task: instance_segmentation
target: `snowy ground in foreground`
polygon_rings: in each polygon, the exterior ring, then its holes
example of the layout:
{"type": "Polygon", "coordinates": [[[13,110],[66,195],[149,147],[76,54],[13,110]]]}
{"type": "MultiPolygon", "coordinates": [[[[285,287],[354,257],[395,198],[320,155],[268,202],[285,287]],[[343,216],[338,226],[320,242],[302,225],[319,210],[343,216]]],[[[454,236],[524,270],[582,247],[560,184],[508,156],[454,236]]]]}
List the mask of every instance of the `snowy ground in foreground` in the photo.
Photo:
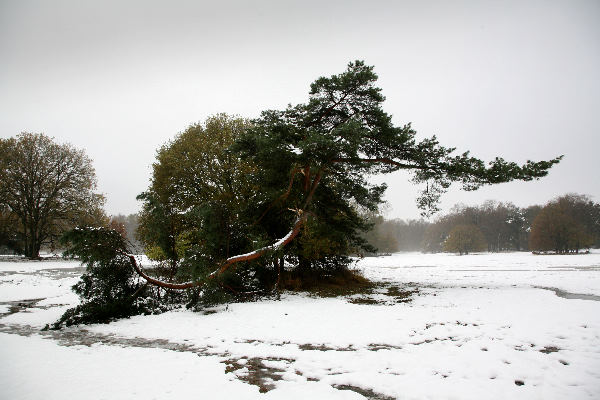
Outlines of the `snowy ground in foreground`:
{"type": "Polygon", "coordinates": [[[142,316],[110,323],[44,334],[38,329],[58,318],[64,310],[78,302],[70,290],[81,271],[77,263],[65,261],[29,262],[0,262],[0,314],[0,398],[21,399],[152,399],[193,397],[257,399],[363,399],[422,399],[426,398],[489,399],[600,399],[600,253],[568,256],[535,256],[527,253],[483,254],[464,256],[410,254],[363,259],[356,265],[368,277],[381,283],[381,288],[371,294],[342,298],[316,298],[301,294],[286,294],[281,299],[230,305],[205,314],[179,310],[155,316],[142,316]]]}

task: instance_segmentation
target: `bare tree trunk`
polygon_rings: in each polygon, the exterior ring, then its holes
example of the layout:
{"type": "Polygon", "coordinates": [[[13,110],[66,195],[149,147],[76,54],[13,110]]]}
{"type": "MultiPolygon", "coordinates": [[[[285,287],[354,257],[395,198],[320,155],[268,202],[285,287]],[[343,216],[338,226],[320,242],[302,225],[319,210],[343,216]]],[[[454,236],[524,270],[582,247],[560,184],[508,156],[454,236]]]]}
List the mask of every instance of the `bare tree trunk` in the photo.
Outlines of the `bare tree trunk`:
{"type": "Polygon", "coordinates": [[[38,234],[35,223],[31,222],[25,229],[26,234],[25,243],[26,241],[25,250],[25,256],[31,259],[39,258],[39,253],[41,245],[38,239],[38,234]]]}

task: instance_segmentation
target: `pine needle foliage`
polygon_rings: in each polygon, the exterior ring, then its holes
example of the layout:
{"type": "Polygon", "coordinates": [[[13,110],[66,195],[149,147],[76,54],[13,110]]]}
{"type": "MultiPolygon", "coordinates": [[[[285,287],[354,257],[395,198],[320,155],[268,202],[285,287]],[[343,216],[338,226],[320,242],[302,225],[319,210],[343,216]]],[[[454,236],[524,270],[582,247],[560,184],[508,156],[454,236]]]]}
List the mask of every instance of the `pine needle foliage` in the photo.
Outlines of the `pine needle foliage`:
{"type": "Polygon", "coordinates": [[[63,236],[62,242],[67,248],[64,254],[65,258],[76,259],[86,266],[85,271],[78,282],[73,286],[73,291],[81,298],[81,304],[66,311],[60,319],[52,326],[56,329],[60,327],[83,323],[105,323],[117,319],[139,314],[148,314],[161,308],[151,293],[147,284],[138,278],[131,265],[129,258],[123,254],[127,251],[127,243],[118,231],[100,226],[99,228],[76,228],[63,236]]]}

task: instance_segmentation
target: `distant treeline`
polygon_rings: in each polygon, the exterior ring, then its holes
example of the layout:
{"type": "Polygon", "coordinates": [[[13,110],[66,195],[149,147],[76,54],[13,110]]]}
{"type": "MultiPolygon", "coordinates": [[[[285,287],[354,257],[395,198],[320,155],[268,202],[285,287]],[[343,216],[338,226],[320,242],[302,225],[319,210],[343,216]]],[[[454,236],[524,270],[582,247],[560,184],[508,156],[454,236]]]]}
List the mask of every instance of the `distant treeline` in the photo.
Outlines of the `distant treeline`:
{"type": "MultiPolygon", "coordinates": [[[[449,213],[440,216],[432,222],[421,219],[396,219],[388,220],[379,215],[370,217],[373,228],[364,235],[366,240],[377,249],[377,253],[390,253],[404,251],[417,251],[433,253],[447,251],[460,251],[455,244],[449,246],[449,239],[453,230],[458,227],[471,227],[470,232],[485,239],[483,246],[469,251],[486,250],[490,252],[513,251],[532,251],[566,253],[589,248],[600,248],[600,204],[593,202],[588,195],[567,194],[554,199],[543,206],[537,205],[521,208],[509,202],[501,202],[489,200],[478,206],[455,205],[449,213]]],[[[134,250],[141,253],[144,249],[137,237],[137,231],[139,224],[139,214],[124,215],[119,214],[109,217],[109,226],[119,231],[131,245],[134,250]]],[[[0,240],[0,252],[11,253],[10,249],[3,245],[0,240]]],[[[0,222],[4,221],[5,213],[0,213],[0,222]]],[[[0,239],[4,231],[0,228],[0,239]]],[[[3,222],[0,226],[9,227],[3,222]]]]}
{"type": "Polygon", "coordinates": [[[403,251],[441,252],[449,249],[446,244],[452,230],[458,226],[470,226],[485,239],[485,249],[490,252],[511,251],[533,251],[562,253],[573,252],[592,247],[600,247],[600,204],[594,202],[586,195],[569,194],[559,197],[543,205],[537,205],[521,208],[509,202],[487,201],[478,206],[455,205],[450,212],[431,222],[420,220],[385,219],[381,216],[372,217],[373,229],[364,236],[380,253],[403,251]]]}

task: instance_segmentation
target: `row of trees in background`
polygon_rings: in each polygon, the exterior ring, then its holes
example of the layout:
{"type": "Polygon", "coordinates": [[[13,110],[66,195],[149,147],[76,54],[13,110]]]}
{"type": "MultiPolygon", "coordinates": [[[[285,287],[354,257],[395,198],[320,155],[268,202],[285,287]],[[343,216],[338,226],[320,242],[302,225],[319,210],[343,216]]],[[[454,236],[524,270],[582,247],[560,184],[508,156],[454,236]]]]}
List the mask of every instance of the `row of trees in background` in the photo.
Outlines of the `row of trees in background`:
{"type": "Polygon", "coordinates": [[[593,247],[600,247],[600,204],[592,202],[587,196],[570,194],[560,197],[548,203],[540,212],[534,220],[531,230],[529,243],[532,250],[539,251],[552,251],[558,253],[578,252],[582,249],[593,247]]]}
{"type": "Polygon", "coordinates": [[[519,251],[528,249],[528,241],[529,231],[533,220],[541,208],[537,206],[522,208],[517,207],[513,204],[494,201],[487,201],[479,206],[470,206],[458,205],[453,208],[450,213],[439,218],[428,228],[423,243],[423,250],[427,252],[437,252],[444,251],[446,240],[454,227],[460,225],[473,226],[480,230],[485,240],[485,245],[473,251],[484,250],[495,252],[513,250],[519,251]]]}
{"type": "Polygon", "coordinates": [[[511,203],[488,201],[479,206],[456,205],[448,214],[438,217],[433,223],[422,220],[386,220],[380,216],[371,217],[375,228],[366,235],[367,240],[381,252],[410,251],[437,252],[447,251],[461,254],[476,251],[521,251],[525,250],[562,253],[575,252],[592,247],[600,247],[600,204],[593,202],[587,195],[567,194],[554,199],[543,206],[537,205],[521,208],[511,203]]]}

